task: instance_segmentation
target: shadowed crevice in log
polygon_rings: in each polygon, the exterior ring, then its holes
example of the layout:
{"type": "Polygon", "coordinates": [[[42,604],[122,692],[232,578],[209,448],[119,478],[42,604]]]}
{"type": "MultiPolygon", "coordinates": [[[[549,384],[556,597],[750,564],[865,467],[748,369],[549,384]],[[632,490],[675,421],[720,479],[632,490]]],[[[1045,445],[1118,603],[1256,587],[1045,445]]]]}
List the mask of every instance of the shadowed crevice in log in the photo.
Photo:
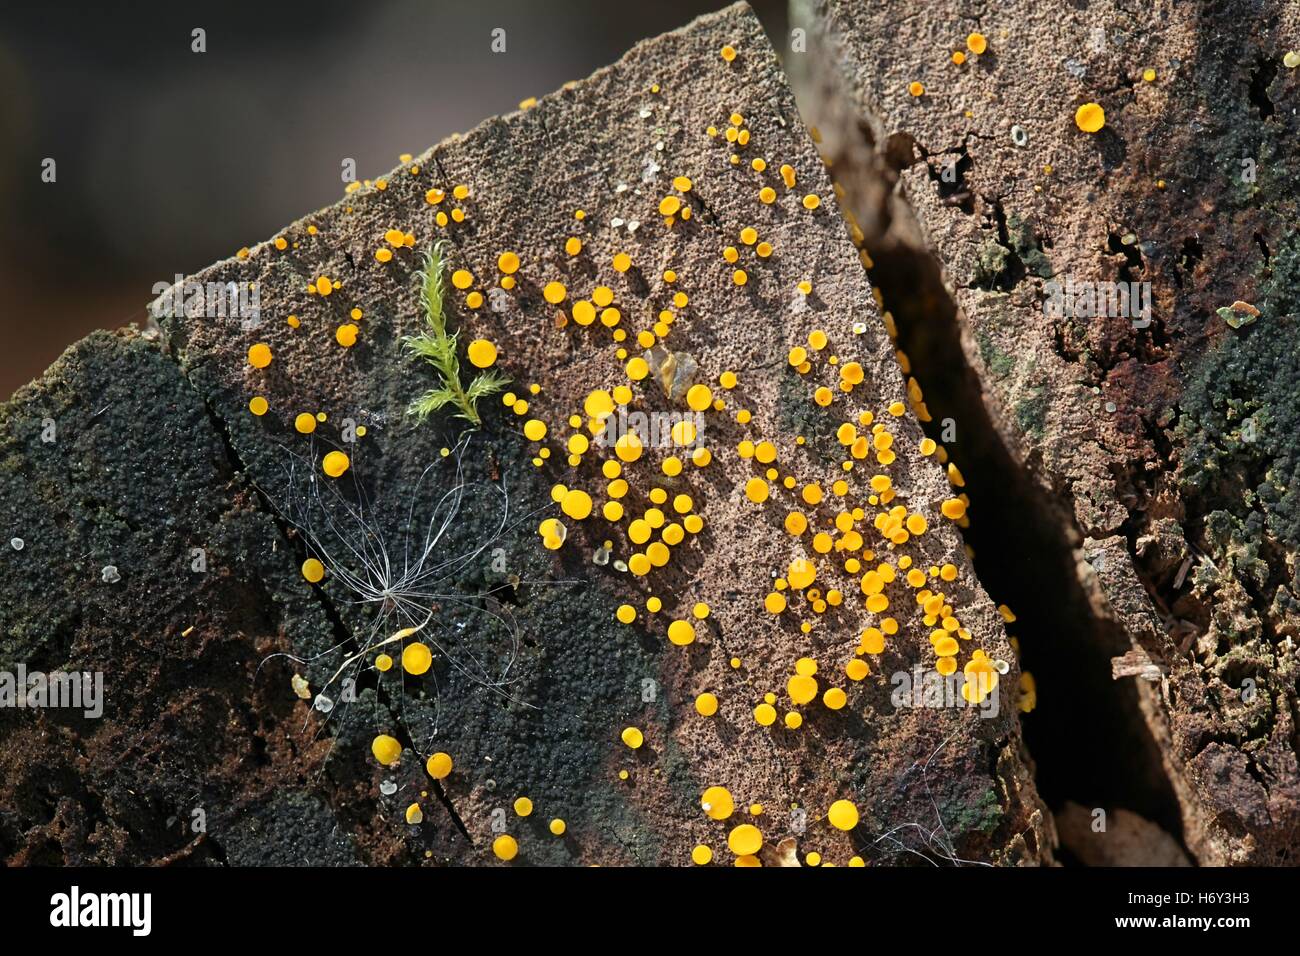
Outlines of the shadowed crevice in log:
{"type": "MultiPolygon", "coordinates": [[[[1067,531],[1071,520],[1044,497],[1025,466],[1013,460],[989,418],[978,380],[965,359],[954,305],[942,282],[937,264],[927,252],[895,241],[875,254],[870,276],[896,320],[899,346],[908,356],[934,420],[924,426],[931,437],[945,445],[963,475],[975,507],[965,538],[974,551],[978,579],[994,600],[1007,604],[1018,618],[1007,630],[1019,638],[1022,668],[1034,675],[1038,692],[1036,710],[1022,717],[1023,734],[1034,764],[1038,791],[1054,813],[1072,801],[1088,808],[1125,809],[1142,815],[1181,840],[1181,814],[1175,793],[1162,768],[1160,753],[1141,715],[1134,685],[1111,678],[1110,660],[1130,646],[1118,627],[1095,616],[1075,569],[1076,551],[1067,531]],[[946,419],[952,420],[956,441],[942,441],[946,419]]],[[[1069,863],[1073,859],[1065,847],[1060,858],[1069,863]]]]}

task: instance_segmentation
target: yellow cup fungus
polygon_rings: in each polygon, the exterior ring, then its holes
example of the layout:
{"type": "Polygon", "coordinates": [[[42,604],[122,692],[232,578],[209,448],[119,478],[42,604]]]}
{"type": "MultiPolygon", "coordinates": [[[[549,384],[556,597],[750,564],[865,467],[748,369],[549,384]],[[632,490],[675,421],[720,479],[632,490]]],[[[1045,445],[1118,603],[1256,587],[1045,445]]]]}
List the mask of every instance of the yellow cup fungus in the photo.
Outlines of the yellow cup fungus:
{"type": "Polygon", "coordinates": [[[809,675],[797,674],[787,681],[787,692],[794,703],[799,705],[806,704],[815,699],[818,691],[818,684],[815,678],[809,675]]]}
{"type": "Polygon", "coordinates": [[[248,361],[250,365],[256,368],[265,368],[272,362],[272,353],[270,347],[265,343],[256,343],[248,350],[248,361]]]}
{"type": "Polygon", "coordinates": [[[1082,105],[1075,112],[1075,123],[1081,131],[1092,134],[1099,132],[1105,126],[1105,113],[1103,108],[1100,104],[1090,102],[1082,105]]]}
{"type": "Polygon", "coordinates": [[[728,836],[728,846],[731,851],[738,856],[753,856],[761,849],[763,842],[761,831],[755,826],[751,824],[741,824],[731,830],[728,836]]]}
{"type": "Polygon", "coordinates": [[[669,625],[668,632],[669,640],[674,644],[680,646],[688,645],[695,640],[696,634],[694,626],[685,620],[675,620],[669,625]]]}
{"type": "Polygon", "coordinates": [[[560,502],[561,510],[568,516],[577,520],[582,520],[588,517],[593,509],[593,502],[589,494],[579,489],[571,489],[566,492],[560,502]]]}
{"type": "Polygon", "coordinates": [[[498,353],[496,347],[492,342],[485,339],[476,339],[469,343],[467,354],[470,362],[477,368],[488,368],[496,361],[498,353]]]}
{"type": "Polygon", "coordinates": [[[378,762],[385,766],[393,766],[399,761],[402,749],[400,744],[393,736],[381,734],[375,737],[372,742],[372,753],[378,762]]]}
{"type": "Polygon", "coordinates": [[[405,671],[416,676],[422,675],[428,671],[432,663],[432,654],[427,645],[419,642],[413,642],[404,648],[402,654],[402,666],[405,671]]]}
{"type": "Polygon", "coordinates": [[[514,837],[507,834],[502,834],[495,838],[492,845],[493,853],[500,859],[507,862],[512,860],[518,855],[518,844],[514,837]]]}
{"type": "Polygon", "coordinates": [[[442,780],[449,776],[453,768],[453,760],[446,752],[436,752],[426,760],[426,770],[430,777],[436,780],[442,780]]]}
{"type": "Polygon", "coordinates": [[[859,815],[856,806],[848,800],[838,800],[831,805],[828,811],[827,817],[832,826],[843,831],[851,831],[856,827],[859,821],[859,815]]]}
{"type": "Polygon", "coordinates": [[[720,821],[729,818],[734,811],[735,805],[731,794],[727,789],[719,786],[712,786],[705,790],[701,798],[701,806],[707,816],[714,820],[720,821]]]}
{"type": "Polygon", "coordinates": [[[322,468],[325,474],[332,478],[339,478],[350,468],[350,460],[346,454],[336,450],[326,454],[322,461],[322,468]]]}

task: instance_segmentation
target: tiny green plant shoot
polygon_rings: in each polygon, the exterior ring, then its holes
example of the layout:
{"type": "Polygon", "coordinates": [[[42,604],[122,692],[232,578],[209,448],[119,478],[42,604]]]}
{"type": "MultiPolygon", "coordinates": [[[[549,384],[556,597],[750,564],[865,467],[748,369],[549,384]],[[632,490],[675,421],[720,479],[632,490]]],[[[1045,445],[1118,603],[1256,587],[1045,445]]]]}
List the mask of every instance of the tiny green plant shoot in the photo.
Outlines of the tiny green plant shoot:
{"type": "Polygon", "coordinates": [[[501,391],[508,383],[508,379],[491,370],[485,371],[473,378],[467,387],[462,385],[457,345],[458,333],[447,330],[447,317],[444,307],[444,267],[443,242],[436,242],[425,254],[423,269],[418,273],[421,284],[421,303],[425,314],[427,330],[418,335],[405,337],[402,342],[408,350],[425,358],[437,371],[442,385],[426,392],[409,405],[407,414],[414,414],[422,421],[432,413],[448,405],[458,408],[457,416],[477,427],[481,425],[481,417],[477,409],[478,400],[501,391]]]}

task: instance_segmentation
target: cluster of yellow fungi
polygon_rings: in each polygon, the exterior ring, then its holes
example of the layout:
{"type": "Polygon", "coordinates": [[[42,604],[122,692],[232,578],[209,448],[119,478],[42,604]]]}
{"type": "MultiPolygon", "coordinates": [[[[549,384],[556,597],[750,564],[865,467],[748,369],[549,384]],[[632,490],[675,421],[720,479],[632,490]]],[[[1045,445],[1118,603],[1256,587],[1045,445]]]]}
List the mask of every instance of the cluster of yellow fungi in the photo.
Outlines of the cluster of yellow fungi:
{"type": "MultiPolygon", "coordinates": [[[[600,549],[647,594],[619,605],[613,616],[621,625],[648,624],[665,608],[665,599],[649,592],[657,574],[705,528],[709,493],[688,486],[693,469],[706,469],[719,451],[698,444],[700,423],[710,415],[746,430],[734,450],[747,473],[735,488],[736,499],[757,509],[774,509],[776,525],[796,554],[772,570],[771,584],[754,595],[753,614],[808,635],[832,609],[859,603],[866,620],[853,653],[824,671],[810,655],[794,660],[784,687],[734,705],[772,733],[798,733],[810,708],[843,711],[910,616],[929,633],[935,671],[948,676],[963,668],[967,700],[979,702],[997,687],[998,664],[970,642],[951,593],[960,573],[957,564],[917,561],[908,546],[929,533],[939,517],[966,527],[970,504],[960,472],[934,440],[921,437],[918,451],[946,466],[951,495],[924,501],[889,473],[908,430],[902,420],[909,408],[922,423],[931,419],[905,353],[895,352],[906,379],[905,398],[876,409],[864,408],[858,397],[870,387],[865,358],[852,356],[852,340],[818,327],[788,349],[786,374],[805,380],[819,414],[833,416],[839,464],[833,475],[800,476],[793,461],[810,439],[800,434],[791,442],[763,436],[751,410],[734,404],[742,379],[733,369],[716,369],[679,388],[665,343],[690,311],[692,278],[673,266],[651,268],[585,225],[587,212],[578,208],[555,258],[526,264],[515,251],[500,248],[491,264],[460,264],[448,275],[452,293],[470,313],[483,307],[486,289],[513,291],[526,276],[558,329],[607,340],[626,380],[597,385],[576,408],[549,408],[538,384],[503,396],[536,468],[559,457],[572,471],[550,488],[555,510],[536,525],[542,548],[556,552],[570,543],[570,529],[596,521],[600,549]],[[639,400],[668,393],[681,410],[662,448],[616,423],[639,400]],[[583,268],[558,275],[557,263],[578,260],[583,268]]],[[[823,203],[817,192],[799,193],[800,173],[794,165],[764,156],[754,124],[738,111],[704,133],[726,149],[725,162],[752,178],[753,217],[719,251],[737,296],[775,254],[773,206],[788,213],[815,215],[823,203]]],[[[678,170],[647,201],[642,217],[655,216],[670,231],[696,216],[697,202],[690,171],[678,170]]],[[[665,623],[654,626],[671,644],[682,648],[713,637],[708,604],[676,593],[665,623]]],[[[724,839],[738,866],[760,865],[762,806],[753,804],[748,821],[731,826],[724,839]]],[[[464,184],[425,192],[436,229],[465,221],[471,189],[464,184]]],[[[376,269],[396,261],[417,243],[416,233],[394,225],[374,248],[376,269]]],[[[700,801],[709,820],[730,822],[737,809],[728,789],[711,785],[700,801]]],[[[856,805],[840,798],[820,818],[831,831],[852,832],[860,822],[856,805]]],[[[423,642],[410,640],[398,655],[403,672],[417,676],[430,670],[433,654],[423,642]]],[[[476,369],[498,361],[498,347],[486,337],[467,337],[466,357],[476,369]]],[[[382,733],[371,742],[374,759],[387,768],[401,761],[402,744],[382,733]]],[[[697,693],[692,706],[699,719],[710,719],[730,704],[711,688],[697,693]]],[[[336,343],[348,349],[357,342],[363,310],[357,305],[335,332],[336,343]]],[[[438,786],[453,772],[452,757],[440,751],[427,758],[425,771],[438,786]]],[[[499,833],[490,846],[497,859],[510,862],[521,852],[517,836],[499,833]]],[[[351,464],[346,452],[325,453],[320,466],[330,479],[345,475],[351,464]]],[[[1093,133],[1105,122],[1100,106],[1086,104],[1075,117],[1080,128],[1093,133]]],[[[257,341],[248,350],[248,365],[257,372],[272,364],[271,345],[257,341]]],[[[629,724],[617,736],[634,754],[646,746],[646,732],[629,724]]],[[[342,288],[337,279],[321,274],[307,285],[312,295],[328,297],[342,288]]],[[[302,564],[302,576],[315,586],[327,570],[313,557],[302,564]]],[[[871,264],[858,223],[844,213],[864,266],[871,264]]],[[[294,427],[308,435],[324,417],[299,412],[294,427]]],[[[987,39],[975,32],[965,39],[970,55],[986,53],[987,39]]],[[[700,843],[689,854],[695,864],[711,863],[715,851],[700,843]]],[[[739,51],[729,44],[720,50],[724,68],[737,68],[739,51]]],[[[532,800],[521,796],[513,805],[520,819],[533,813],[532,800]]],[[[258,417],[268,412],[267,400],[255,395],[248,407],[258,417]]],[[[379,653],[374,664],[381,672],[394,667],[393,657],[379,653]]],[[[562,837],[568,824],[556,817],[548,830],[562,837]]],[[[405,813],[409,823],[423,819],[418,803],[405,813]]],[[[797,295],[812,296],[812,282],[799,281],[797,295]]],[[[896,340],[893,318],[885,311],[884,328],[896,340]]],[[[925,87],[913,81],[908,92],[920,98],[925,87]]],[[[807,862],[822,865],[820,853],[809,852],[807,862]]],[[[363,185],[383,193],[385,180],[363,185]]],[[[967,54],[958,50],[951,59],[960,66],[967,54]]],[[[405,156],[410,176],[421,173],[405,156]]]]}

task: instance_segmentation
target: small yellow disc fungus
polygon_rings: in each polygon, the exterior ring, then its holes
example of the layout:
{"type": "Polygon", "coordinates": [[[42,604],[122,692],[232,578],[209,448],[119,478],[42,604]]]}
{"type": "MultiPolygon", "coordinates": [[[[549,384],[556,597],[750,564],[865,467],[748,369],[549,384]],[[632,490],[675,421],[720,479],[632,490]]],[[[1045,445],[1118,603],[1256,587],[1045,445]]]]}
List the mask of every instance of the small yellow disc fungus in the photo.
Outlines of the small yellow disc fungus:
{"type": "Polygon", "coordinates": [[[1076,110],[1075,121],[1079,129],[1089,134],[1098,132],[1105,126],[1105,115],[1103,107],[1096,103],[1085,103],[1076,110]]]}
{"type": "Polygon", "coordinates": [[[636,610],[632,605],[624,604],[619,606],[616,612],[616,617],[622,624],[631,624],[636,619],[636,610]]]}
{"type": "Polygon", "coordinates": [[[314,415],[307,413],[300,413],[295,418],[294,427],[299,433],[306,434],[310,434],[314,432],[317,426],[317,421],[314,415]]]}
{"type": "Polygon", "coordinates": [[[818,682],[811,676],[797,674],[789,679],[787,686],[787,691],[792,701],[798,705],[806,704],[815,699],[818,689],[818,682]]]}
{"type": "Polygon", "coordinates": [[[827,817],[832,826],[843,831],[851,831],[858,825],[859,815],[856,806],[848,800],[838,800],[831,805],[828,811],[827,817]]]}
{"type": "Polygon", "coordinates": [[[250,347],[248,354],[248,361],[250,365],[256,368],[264,368],[268,366],[272,360],[272,353],[269,345],[262,343],[257,343],[250,347]]]}
{"type": "Polygon", "coordinates": [[[437,752],[430,756],[426,762],[426,770],[430,777],[436,780],[445,779],[451,772],[453,768],[452,758],[446,752],[437,752]]]}
{"type": "Polygon", "coordinates": [[[790,586],[798,590],[802,590],[812,584],[816,577],[816,569],[810,561],[800,558],[791,562],[788,569],[788,579],[790,586]]]}
{"type": "Polygon", "coordinates": [[[555,818],[550,821],[548,828],[551,833],[556,836],[563,836],[567,830],[567,824],[562,818],[555,818]]]}
{"type": "Polygon", "coordinates": [[[511,836],[507,834],[503,834],[495,838],[492,846],[494,854],[500,859],[504,861],[511,861],[518,855],[518,845],[516,840],[511,836]]]}
{"type": "Polygon", "coordinates": [[[983,34],[976,32],[972,32],[966,39],[966,44],[969,50],[977,55],[983,54],[987,48],[987,39],[983,34]]]}
{"type": "Polygon", "coordinates": [[[786,609],[787,603],[785,597],[779,592],[773,591],[768,594],[764,601],[765,610],[773,614],[780,614],[786,609]]]}
{"type": "Polygon", "coordinates": [[[767,483],[761,479],[756,477],[751,477],[747,482],[745,486],[745,493],[747,498],[754,503],[764,503],[769,497],[770,489],[767,483]]]}
{"type": "Polygon", "coordinates": [[[566,492],[560,504],[563,512],[570,517],[576,520],[583,520],[589,516],[593,508],[593,502],[589,494],[581,490],[572,489],[566,492]]]}
{"type": "Polygon", "coordinates": [[[670,432],[671,438],[676,445],[687,446],[695,442],[698,432],[695,422],[684,419],[674,423],[670,432]]]}
{"type": "Polygon", "coordinates": [[[453,272],[451,279],[453,285],[456,289],[461,290],[467,289],[473,284],[474,278],[472,274],[468,270],[458,269],[453,272]]]}
{"type": "Polygon", "coordinates": [[[525,437],[532,441],[540,441],[545,438],[547,431],[547,427],[546,423],[538,419],[530,419],[525,424],[523,429],[525,437]]]}
{"type": "Polygon", "coordinates": [[[754,710],[754,717],[757,723],[763,726],[769,726],[774,723],[776,716],[776,712],[773,706],[765,702],[756,706],[754,710]]]}
{"type": "Polygon", "coordinates": [[[952,520],[959,520],[966,515],[967,507],[965,502],[958,498],[952,498],[944,501],[941,505],[941,513],[946,517],[952,520]]]}
{"type": "Polygon", "coordinates": [[[629,378],[634,381],[640,381],[646,378],[649,373],[649,366],[645,359],[639,356],[635,356],[628,361],[626,365],[625,370],[629,378]]]}
{"type": "Polygon", "coordinates": [[[718,786],[706,788],[701,798],[701,805],[707,816],[714,820],[720,821],[729,818],[734,810],[734,801],[728,789],[718,786]]]}
{"type": "Polygon", "coordinates": [[[269,403],[263,396],[256,396],[249,401],[249,409],[252,414],[259,417],[266,414],[269,408],[269,403]]]}
{"type": "Polygon", "coordinates": [[[742,824],[732,829],[728,836],[728,845],[730,850],[738,856],[750,856],[758,853],[762,846],[763,842],[761,831],[752,824],[742,824]]]}
{"type": "Polygon", "coordinates": [[[828,709],[837,710],[842,709],[845,705],[847,700],[845,692],[839,688],[829,688],[823,696],[823,702],[828,709]]]}
{"type": "Polygon", "coordinates": [[[624,744],[633,750],[638,749],[644,744],[644,736],[642,730],[633,726],[624,729],[621,734],[621,738],[624,744]]]}
{"type": "Polygon", "coordinates": [[[567,290],[563,284],[557,281],[553,281],[546,284],[543,290],[544,299],[549,303],[553,305],[557,305],[565,300],[567,296],[567,290]]]}
{"type": "Polygon", "coordinates": [[[322,563],[318,560],[314,558],[309,558],[303,562],[301,569],[301,573],[306,580],[311,583],[317,583],[323,579],[325,571],[322,563]]]}
{"type": "Polygon", "coordinates": [[[668,632],[669,640],[674,644],[680,646],[688,645],[695,640],[696,634],[694,626],[685,620],[675,620],[669,625],[668,632]]]}
{"type": "Polygon", "coordinates": [[[404,670],[413,675],[422,675],[428,671],[432,663],[432,654],[427,645],[415,641],[404,648],[402,654],[402,665],[404,670]]]}
{"type": "Polygon", "coordinates": [[[945,636],[936,640],[933,645],[935,654],[940,657],[948,657],[956,655],[959,651],[959,646],[957,641],[949,636],[945,636]]]}
{"type": "Polygon", "coordinates": [[[711,848],[706,845],[701,844],[694,847],[691,854],[692,860],[696,865],[705,865],[712,861],[713,855],[711,848]]]}
{"type": "Polygon", "coordinates": [[[357,330],[355,325],[351,323],[345,323],[334,330],[334,341],[339,343],[345,349],[349,349],[356,344],[356,334],[357,330]]]}
{"type": "Polygon", "coordinates": [[[332,478],[340,477],[350,468],[350,461],[347,455],[340,451],[332,451],[324,456],[322,463],[323,472],[332,478]]]}
{"type": "Polygon", "coordinates": [[[708,717],[713,715],[717,712],[718,706],[718,701],[716,696],[708,692],[699,694],[695,701],[695,710],[702,716],[708,717]]]}
{"type": "Polygon", "coordinates": [[[393,659],[387,654],[382,653],[376,656],[375,663],[376,669],[383,673],[389,672],[393,665],[393,659]]]}
{"type": "Polygon", "coordinates": [[[527,817],[531,815],[533,811],[533,802],[527,797],[521,796],[514,801],[513,808],[516,813],[519,817],[527,817]]]}
{"type": "Polygon", "coordinates": [[[707,410],[712,402],[712,393],[708,386],[701,384],[696,384],[687,391],[686,400],[689,407],[693,410],[699,412],[707,410]]]}
{"type": "Polygon", "coordinates": [[[382,734],[375,737],[372,742],[372,753],[380,764],[391,767],[397,763],[401,755],[401,745],[395,738],[389,735],[382,734]]]}
{"type": "Polygon", "coordinates": [[[497,348],[493,343],[485,339],[476,339],[469,344],[467,352],[469,360],[476,368],[486,368],[492,365],[497,359],[497,348]]]}
{"type": "Polygon", "coordinates": [[[615,454],[622,461],[628,463],[636,461],[641,457],[643,450],[643,444],[635,432],[627,431],[615,442],[615,454]]]}

